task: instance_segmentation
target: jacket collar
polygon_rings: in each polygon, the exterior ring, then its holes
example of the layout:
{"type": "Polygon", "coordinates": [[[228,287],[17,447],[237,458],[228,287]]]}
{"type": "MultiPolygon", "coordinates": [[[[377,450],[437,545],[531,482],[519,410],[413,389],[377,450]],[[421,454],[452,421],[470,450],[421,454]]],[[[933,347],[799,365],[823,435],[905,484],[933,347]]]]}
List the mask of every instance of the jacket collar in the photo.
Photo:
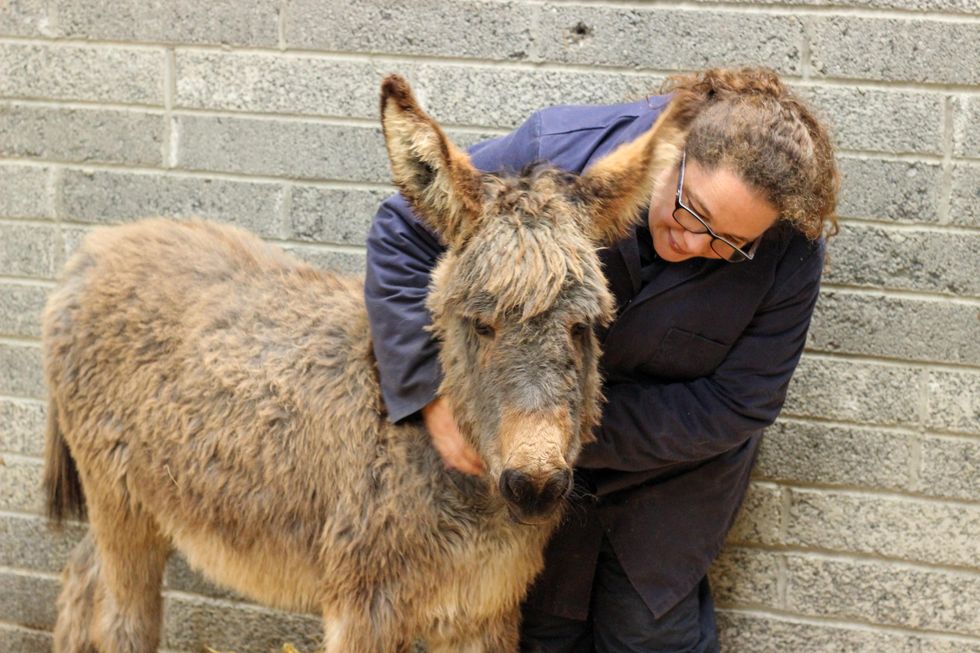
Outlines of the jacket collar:
{"type": "MultiPolygon", "coordinates": [[[[722,262],[705,258],[694,258],[676,263],[668,263],[646,286],[642,286],[640,256],[635,227],[629,236],[615,245],[629,278],[630,290],[627,299],[635,303],[646,300],[670,289],[704,272],[718,267],[722,262]]],[[[642,214],[647,214],[645,209],[642,214]]]]}

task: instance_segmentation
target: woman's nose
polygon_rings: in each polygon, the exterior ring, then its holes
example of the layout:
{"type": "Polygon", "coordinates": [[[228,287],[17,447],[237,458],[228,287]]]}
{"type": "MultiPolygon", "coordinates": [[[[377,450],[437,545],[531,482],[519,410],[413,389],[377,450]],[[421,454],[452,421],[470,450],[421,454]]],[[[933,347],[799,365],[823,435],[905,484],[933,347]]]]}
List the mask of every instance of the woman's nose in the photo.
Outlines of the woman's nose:
{"type": "Polygon", "coordinates": [[[710,243],[712,238],[710,234],[706,233],[700,234],[684,230],[684,248],[692,254],[703,256],[713,256],[713,251],[710,247],[710,243]]]}

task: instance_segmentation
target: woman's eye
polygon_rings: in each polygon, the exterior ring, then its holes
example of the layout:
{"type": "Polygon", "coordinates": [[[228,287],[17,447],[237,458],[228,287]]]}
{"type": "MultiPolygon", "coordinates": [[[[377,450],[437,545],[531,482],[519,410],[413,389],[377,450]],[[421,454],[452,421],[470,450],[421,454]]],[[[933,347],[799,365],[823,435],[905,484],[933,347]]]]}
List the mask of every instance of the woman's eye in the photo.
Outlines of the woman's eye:
{"type": "Polygon", "coordinates": [[[485,322],[481,320],[474,320],[474,329],[479,336],[484,337],[492,337],[495,335],[495,331],[493,327],[485,322]]]}

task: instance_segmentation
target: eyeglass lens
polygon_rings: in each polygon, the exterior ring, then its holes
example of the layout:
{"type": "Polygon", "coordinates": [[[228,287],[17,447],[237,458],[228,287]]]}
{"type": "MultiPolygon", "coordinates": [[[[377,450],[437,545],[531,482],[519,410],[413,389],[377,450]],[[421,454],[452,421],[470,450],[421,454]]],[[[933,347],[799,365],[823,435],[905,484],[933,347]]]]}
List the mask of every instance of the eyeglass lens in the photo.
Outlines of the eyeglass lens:
{"type": "MultiPolygon", "coordinates": [[[[684,229],[693,233],[701,234],[708,233],[704,225],[693,215],[683,207],[680,207],[674,211],[674,218],[684,229]]],[[[712,238],[710,245],[713,251],[722,258],[730,261],[744,259],[743,255],[725,242],[716,238],[712,238]]]]}

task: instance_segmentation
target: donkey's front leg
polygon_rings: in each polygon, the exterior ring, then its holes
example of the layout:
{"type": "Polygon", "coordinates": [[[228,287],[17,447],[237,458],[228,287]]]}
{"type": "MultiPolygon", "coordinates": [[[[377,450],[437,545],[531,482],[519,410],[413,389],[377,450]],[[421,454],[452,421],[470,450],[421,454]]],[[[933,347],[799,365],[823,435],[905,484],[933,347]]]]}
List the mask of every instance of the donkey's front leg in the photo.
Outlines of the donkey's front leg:
{"type": "Polygon", "coordinates": [[[520,613],[516,609],[514,612],[496,620],[481,621],[478,625],[468,624],[454,637],[428,642],[428,653],[518,653],[519,645],[519,635],[520,613]]]}
{"type": "Polygon", "coordinates": [[[406,642],[404,636],[388,619],[372,619],[369,612],[353,610],[349,607],[342,610],[328,610],[324,612],[324,645],[321,653],[412,653],[412,642],[406,642]]]}

